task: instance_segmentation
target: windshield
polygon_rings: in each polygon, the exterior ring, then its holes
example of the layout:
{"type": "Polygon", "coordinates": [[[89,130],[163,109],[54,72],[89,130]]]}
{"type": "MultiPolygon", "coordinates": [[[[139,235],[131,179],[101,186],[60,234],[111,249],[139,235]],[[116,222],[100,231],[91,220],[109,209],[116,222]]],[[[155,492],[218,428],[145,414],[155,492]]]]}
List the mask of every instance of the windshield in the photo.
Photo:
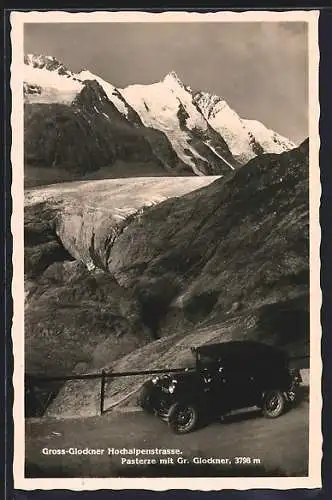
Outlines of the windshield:
{"type": "Polygon", "coordinates": [[[198,362],[201,367],[206,368],[215,368],[220,365],[220,362],[214,357],[209,356],[200,353],[198,356],[198,362]]]}
{"type": "Polygon", "coordinates": [[[177,364],[184,368],[195,368],[196,364],[196,355],[191,350],[187,348],[182,354],[181,352],[181,358],[179,358],[179,363],[177,364]]]}

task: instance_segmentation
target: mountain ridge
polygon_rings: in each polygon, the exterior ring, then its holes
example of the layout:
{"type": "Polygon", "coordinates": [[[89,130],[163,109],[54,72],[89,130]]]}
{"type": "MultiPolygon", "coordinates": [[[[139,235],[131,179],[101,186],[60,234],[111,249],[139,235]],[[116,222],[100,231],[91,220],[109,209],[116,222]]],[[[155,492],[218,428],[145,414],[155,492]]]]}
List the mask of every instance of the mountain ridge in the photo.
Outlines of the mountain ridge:
{"type": "MultiPolygon", "coordinates": [[[[225,175],[259,154],[274,152],[280,153],[295,146],[292,142],[269,130],[260,122],[241,119],[220,97],[202,92],[193,92],[189,86],[185,85],[174,71],[169,72],[162,81],[147,85],[136,84],[120,89],[86,69],[77,73],[73,72],[54,57],[29,54],[25,56],[23,82],[25,101],[27,106],[47,104],[72,106],[78,96],[90,82],[96,81],[109,101],[113,104],[120,115],[127,120],[128,124],[138,131],[145,131],[146,140],[149,144],[152,151],[151,158],[169,172],[203,175],[225,175]],[[216,108],[217,102],[223,102],[228,112],[236,120],[228,124],[222,123],[223,114],[216,108]]],[[[100,157],[104,157],[104,164],[115,162],[116,154],[112,156],[99,151],[100,157]]],[[[28,138],[27,144],[32,143],[30,149],[38,146],[40,132],[34,141],[28,138]]],[[[100,118],[91,115],[89,119],[100,123],[100,118]]],[[[42,113],[39,118],[43,127],[45,118],[42,113]]],[[[27,123],[26,134],[30,135],[27,123]]],[[[99,97],[104,100],[104,96],[99,97]]]]}
{"type": "Polygon", "coordinates": [[[296,144],[277,133],[269,129],[262,123],[256,120],[250,120],[241,118],[234,110],[230,108],[225,99],[218,96],[201,91],[194,94],[194,100],[199,108],[210,124],[217,132],[224,136],[235,158],[242,164],[246,163],[251,159],[258,155],[266,153],[281,153],[286,150],[293,149],[296,144]]]}

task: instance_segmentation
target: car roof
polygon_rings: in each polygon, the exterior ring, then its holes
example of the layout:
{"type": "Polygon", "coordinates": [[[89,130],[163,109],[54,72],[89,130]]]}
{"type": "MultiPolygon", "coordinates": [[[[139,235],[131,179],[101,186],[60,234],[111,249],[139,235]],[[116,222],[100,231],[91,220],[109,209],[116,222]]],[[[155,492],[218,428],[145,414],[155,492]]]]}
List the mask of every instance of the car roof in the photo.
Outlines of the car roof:
{"type": "Polygon", "coordinates": [[[213,358],[247,358],[245,359],[251,358],[255,359],[263,357],[268,357],[269,359],[277,357],[284,357],[286,354],[278,348],[262,343],[254,341],[231,341],[211,344],[207,344],[193,348],[194,351],[200,354],[213,358]]]}

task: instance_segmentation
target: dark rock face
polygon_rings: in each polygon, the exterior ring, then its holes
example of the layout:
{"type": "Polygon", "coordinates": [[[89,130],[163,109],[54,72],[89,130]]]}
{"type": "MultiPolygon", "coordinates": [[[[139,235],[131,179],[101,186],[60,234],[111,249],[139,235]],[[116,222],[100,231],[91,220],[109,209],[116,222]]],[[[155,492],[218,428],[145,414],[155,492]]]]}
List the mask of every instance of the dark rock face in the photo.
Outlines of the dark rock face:
{"type": "MultiPolygon", "coordinates": [[[[253,335],[262,340],[303,349],[308,335],[309,250],[308,193],[308,142],[296,149],[279,155],[266,155],[256,158],[227,178],[218,180],[206,187],[177,198],[172,198],[129,217],[117,228],[111,218],[98,219],[94,242],[87,241],[82,256],[88,252],[95,268],[89,271],[80,261],[80,249],[73,246],[72,233],[74,214],[69,206],[64,219],[61,206],[52,206],[52,202],[27,208],[25,223],[27,254],[26,274],[29,281],[26,318],[27,366],[34,370],[70,371],[76,363],[86,362],[95,367],[107,364],[153,339],[172,334],[184,335],[196,328],[211,324],[221,325],[233,317],[246,317],[247,323],[241,320],[242,336],[253,335]],[[250,317],[254,318],[256,328],[252,328],[250,317]]],[[[85,224],[95,224],[92,216],[85,224]]],[[[235,325],[230,335],[238,335],[235,325]]]]}
{"type": "Polygon", "coordinates": [[[37,204],[29,211],[25,213],[24,235],[25,247],[24,257],[25,259],[25,275],[27,279],[35,279],[42,275],[47,268],[55,262],[60,262],[73,260],[71,256],[63,246],[61,242],[57,237],[55,233],[55,229],[56,211],[52,208],[46,208],[41,204],[37,204]]]}
{"type": "Polygon", "coordinates": [[[43,274],[36,279],[30,287],[25,319],[26,369],[28,373],[71,373],[78,363],[86,363],[91,367],[98,367],[123,355],[150,341],[152,337],[141,321],[139,305],[130,292],[123,289],[105,273],[96,271],[88,271],[83,264],[76,262],[65,261],[52,263],[43,274]]]}
{"type": "MultiPolygon", "coordinates": [[[[174,314],[180,315],[183,320],[195,323],[200,320],[222,319],[238,303],[243,308],[252,308],[293,298],[308,292],[308,247],[309,241],[308,208],[308,153],[303,146],[296,150],[278,155],[267,155],[257,158],[225,180],[221,179],[200,191],[191,193],[179,199],[171,199],[149,210],[136,220],[116,239],[108,253],[108,269],[122,286],[133,288],[146,309],[156,314],[156,302],[161,306],[158,321],[159,335],[171,329],[174,314]]],[[[157,323],[154,316],[151,322],[157,323]]]]}
{"type": "Polygon", "coordinates": [[[102,88],[96,81],[85,81],[82,91],[77,95],[71,105],[56,103],[26,103],[24,112],[25,132],[25,165],[41,166],[47,168],[59,168],[81,174],[97,170],[101,167],[111,165],[118,159],[130,162],[154,162],[157,169],[161,167],[172,172],[185,172],[189,169],[176,156],[165,135],[158,131],[147,129],[140,123],[139,117],[132,113],[132,123],[119,113],[112,102],[110,102],[102,88]]]}
{"type": "Polygon", "coordinates": [[[40,373],[57,374],[70,373],[78,363],[86,363],[90,366],[98,366],[122,355],[153,339],[151,332],[141,321],[140,305],[130,291],[120,287],[110,275],[100,270],[90,271],[80,261],[76,261],[65,248],[56,233],[56,228],[60,207],[45,203],[29,206],[25,211],[25,299],[26,303],[25,326],[26,370],[29,373],[40,373]]]}

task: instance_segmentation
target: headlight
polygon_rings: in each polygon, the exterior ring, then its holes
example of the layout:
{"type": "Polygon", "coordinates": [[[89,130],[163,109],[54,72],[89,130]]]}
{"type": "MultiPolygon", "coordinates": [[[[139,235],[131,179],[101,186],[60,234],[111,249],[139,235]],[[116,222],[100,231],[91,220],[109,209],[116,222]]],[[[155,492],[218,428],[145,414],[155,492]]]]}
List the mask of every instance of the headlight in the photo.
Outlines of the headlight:
{"type": "Polygon", "coordinates": [[[160,377],[156,376],[151,379],[151,380],[153,384],[156,384],[158,382],[159,378],[160,377]]]}
{"type": "Polygon", "coordinates": [[[169,393],[172,393],[170,394],[174,393],[175,387],[175,385],[170,385],[168,389],[169,393]]]}

